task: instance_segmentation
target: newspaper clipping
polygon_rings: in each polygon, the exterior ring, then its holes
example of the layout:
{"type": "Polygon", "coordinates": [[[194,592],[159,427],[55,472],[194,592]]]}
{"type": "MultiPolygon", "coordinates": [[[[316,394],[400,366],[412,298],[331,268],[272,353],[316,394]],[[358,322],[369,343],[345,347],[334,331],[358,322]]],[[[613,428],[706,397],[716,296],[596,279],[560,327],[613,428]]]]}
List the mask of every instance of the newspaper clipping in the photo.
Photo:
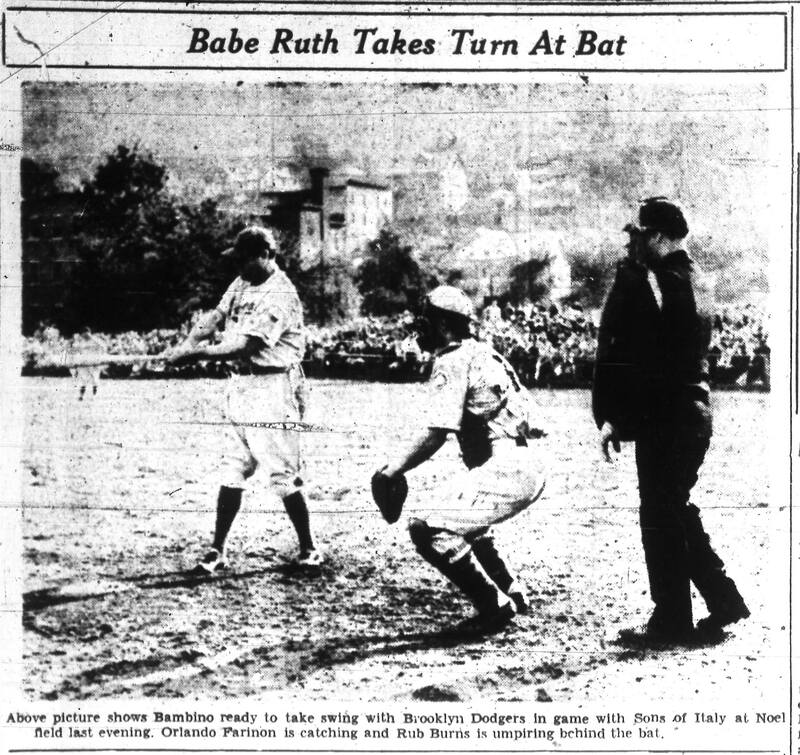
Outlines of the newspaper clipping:
{"type": "Polygon", "coordinates": [[[797,157],[795,135],[793,3],[278,3],[10,0],[2,7],[0,101],[1,595],[0,752],[567,752],[798,753],[792,653],[792,480],[798,384],[797,157]]]}

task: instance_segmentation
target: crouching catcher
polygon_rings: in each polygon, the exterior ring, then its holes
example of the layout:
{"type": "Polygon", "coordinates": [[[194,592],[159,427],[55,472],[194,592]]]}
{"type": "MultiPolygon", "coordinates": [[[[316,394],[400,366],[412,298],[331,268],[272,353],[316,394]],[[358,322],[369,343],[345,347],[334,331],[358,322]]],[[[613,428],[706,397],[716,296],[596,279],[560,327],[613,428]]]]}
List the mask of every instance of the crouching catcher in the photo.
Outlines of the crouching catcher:
{"type": "Polygon", "coordinates": [[[419,554],[461,590],[472,601],[477,613],[456,627],[459,633],[487,633],[499,630],[527,608],[526,593],[495,546],[491,526],[519,514],[540,496],[545,482],[528,442],[542,433],[531,428],[533,402],[509,364],[488,345],[471,338],[472,303],[457,287],[439,286],[429,294],[421,324],[420,346],[435,354],[425,429],[402,455],[385,465],[379,472],[391,480],[427,461],[441,448],[450,432],[456,433],[466,470],[435,490],[430,511],[410,517],[407,524],[411,540],[419,554]]]}

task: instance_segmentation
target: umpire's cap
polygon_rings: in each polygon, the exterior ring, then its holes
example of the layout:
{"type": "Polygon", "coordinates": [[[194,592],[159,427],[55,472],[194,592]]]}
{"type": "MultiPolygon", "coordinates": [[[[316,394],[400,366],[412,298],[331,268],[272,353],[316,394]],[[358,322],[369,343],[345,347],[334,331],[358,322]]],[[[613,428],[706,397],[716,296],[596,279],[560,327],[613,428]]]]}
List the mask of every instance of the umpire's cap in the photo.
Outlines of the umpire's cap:
{"type": "Polygon", "coordinates": [[[427,297],[427,302],[431,307],[460,316],[468,320],[473,318],[474,314],[472,303],[466,295],[457,287],[445,285],[441,285],[430,291],[427,297]]]}
{"type": "Polygon", "coordinates": [[[639,212],[639,224],[643,229],[659,232],[670,239],[683,239],[688,233],[688,226],[683,214],[678,206],[668,201],[663,197],[654,197],[642,200],[639,212]]]}
{"type": "Polygon", "coordinates": [[[274,256],[278,247],[272,231],[263,227],[253,225],[245,228],[238,234],[233,246],[223,251],[221,255],[247,258],[266,256],[274,256]]]}

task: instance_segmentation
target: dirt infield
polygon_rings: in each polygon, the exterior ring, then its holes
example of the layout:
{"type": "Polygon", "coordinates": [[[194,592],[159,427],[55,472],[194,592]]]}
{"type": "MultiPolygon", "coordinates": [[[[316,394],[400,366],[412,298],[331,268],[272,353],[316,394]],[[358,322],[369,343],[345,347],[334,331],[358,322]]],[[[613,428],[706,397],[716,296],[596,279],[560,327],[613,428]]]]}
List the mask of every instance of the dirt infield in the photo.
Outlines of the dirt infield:
{"type": "MultiPolygon", "coordinates": [[[[68,379],[25,379],[26,431],[24,456],[25,692],[33,699],[80,699],[118,696],[223,697],[253,695],[326,700],[433,699],[556,700],[664,700],[689,694],[784,699],[788,673],[787,507],[772,499],[764,418],[769,394],[716,394],[716,434],[694,496],[714,541],[754,613],[720,646],[690,650],[630,651],[609,642],[619,629],[643,622],[650,610],[637,524],[636,486],[631,449],[611,469],[598,460],[586,391],[535,392],[548,437],[538,443],[549,477],[544,497],[531,509],[498,529],[498,540],[528,584],[533,610],[505,633],[474,643],[456,642],[439,632],[470,612],[466,603],[413,552],[401,523],[389,528],[373,508],[368,491],[370,472],[420,424],[425,386],[313,381],[311,420],[319,426],[306,434],[308,489],[315,531],[328,559],[316,575],[294,571],[288,562],[296,546],[280,502],[265,494],[249,496],[229,542],[234,567],[229,576],[201,583],[185,574],[209,538],[214,516],[214,465],[226,441],[215,410],[223,386],[220,381],[103,381],[98,396],[79,403],[76,388],[68,379]]],[[[433,485],[460,464],[452,441],[435,461],[410,474],[409,511],[424,505],[433,485]]]]}

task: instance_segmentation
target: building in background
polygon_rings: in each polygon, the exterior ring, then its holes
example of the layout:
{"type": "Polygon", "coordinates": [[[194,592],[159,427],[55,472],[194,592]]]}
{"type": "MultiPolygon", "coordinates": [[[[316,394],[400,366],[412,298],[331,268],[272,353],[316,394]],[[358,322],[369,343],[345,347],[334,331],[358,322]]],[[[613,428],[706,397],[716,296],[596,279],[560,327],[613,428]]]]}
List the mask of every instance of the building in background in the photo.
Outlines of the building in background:
{"type": "Polygon", "coordinates": [[[296,243],[303,265],[311,266],[321,261],[350,261],[360,256],[368,243],[377,237],[381,228],[392,221],[394,214],[393,196],[391,187],[358,175],[334,173],[323,167],[313,167],[308,170],[308,177],[292,182],[285,180],[269,189],[259,188],[222,198],[221,206],[228,211],[248,215],[253,219],[275,228],[296,243]]]}
{"type": "Polygon", "coordinates": [[[507,292],[510,282],[510,273],[515,265],[534,260],[542,263],[541,283],[547,287],[549,300],[558,302],[569,296],[572,291],[571,269],[560,234],[552,231],[541,231],[531,234],[481,227],[474,230],[470,237],[454,248],[450,255],[454,265],[462,272],[464,286],[471,291],[478,302],[491,300],[507,292]]]}

